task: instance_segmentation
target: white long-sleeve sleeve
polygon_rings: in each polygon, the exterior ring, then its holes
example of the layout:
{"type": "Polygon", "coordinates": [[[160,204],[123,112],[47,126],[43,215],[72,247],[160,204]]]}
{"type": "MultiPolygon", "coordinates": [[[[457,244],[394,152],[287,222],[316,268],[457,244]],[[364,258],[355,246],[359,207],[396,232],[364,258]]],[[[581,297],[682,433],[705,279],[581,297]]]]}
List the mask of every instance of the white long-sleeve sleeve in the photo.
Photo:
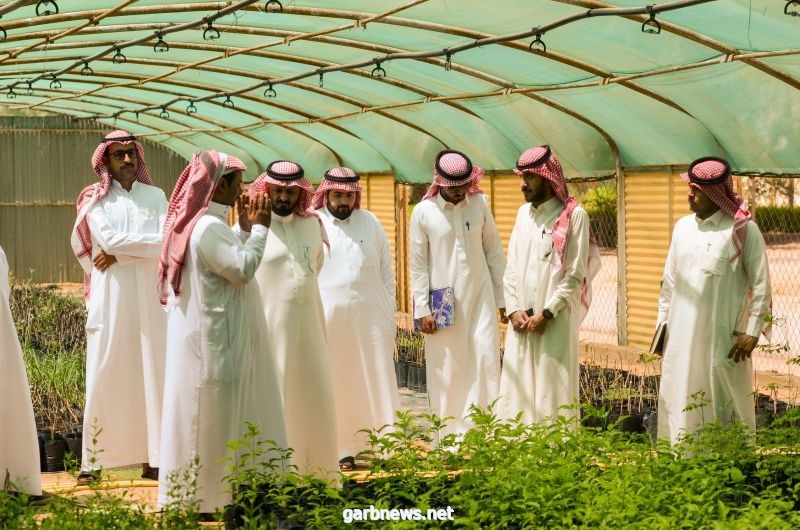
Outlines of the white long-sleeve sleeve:
{"type": "Polygon", "coordinates": [[[545,304],[545,308],[550,310],[554,316],[558,315],[570,299],[575,299],[582,287],[583,281],[587,273],[587,267],[590,248],[590,224],[588,214],[582,208],[576,208],[570,216],[569,229],[569,235],[562,265],[562,275],[556,286],[555,290],[545,304]]]}
{"type": "Polygon", "coordinates": [[[504,276],[506,265],[506,261],[502,245],[502,241],[494,219],[491,212],[489,205],[487,201],[483,212],[484,222],[482,233],[482,244],[490,274],[496,303],[498,308],[502,308],[506,307],[504,292],[504,276]]]}
{"type": "Polygon", "coordinates": [[[263,256],[268,232],[267,228],[262,225],[254,225],[246,243],[242,243],[238,236],[225,225],[220,223],[216,223],[209,226],[203,233],[197,247],[198,255],[211,271],[235,284],[243,284],[249,282],[254,276],[263,256]]]}
{"type": "MultiPolygon", "coordinates": [[[[123,232],[115,229],[110,222],[102,205],[98,203],[93,206],[87,214],[87,221],[92,235],[100,248],[107,253],[117,257],[124,256],[133,258],[158,259],[161,251],[162,236],[161,232],[155,233],[139,233],[123,232]]],[[[161,220],[159,226],[163,227],[163,220],[161,220]]]]}
{"type": "Polygon", "coordinates": [[[430,302],[429,303],[430,279],[429,266],[430,254],[428,234],[421,218],[421,211],[416,207],[412,212],[410,221],[409,240],[410,269],[412,285],[412,293],[414,304],[414,318],[417,319],[431,315],[430,302]]]}
{"type": "MultiPolygon", "coordinates": [[[[675,283],[676,268],[675,257],[675,253],[672,244],[670,246],[664,268],[658,303],[658,315],[656,321],[656,326],[667,320],[668,315],[675,283]]],[[[673,230],[673,241],[675,236],[673,230]]]]}
{"type": "Polygon", "coordinates": [[[744,266],[751,289],[746,327],[743,331],[748,335],[758,337],[765,325],[765,317],[771,313],[771,288],[765,243],[761,232],[753,222],[748,222],[741,266],[744,266]]]}
{"type": "Polygon", "coordinates": [[[514,312],[522,309],[519,304],[519,294],[517,291],[518,282],[517,259],[517,243],[518,233],[517,224],[516,222],[511,234],[508,247],[508,258],[503,278],[504,294],[505,301],[506,315],[510,315],[514,312]]]}
{"type": "Polygon", "coordinates": [[[384,231],[376,219],[375,235],[375,239],[377,243],[380,266],[381,276],[383,280],[384,289],[389,300],[395,301],[396,292],[394,271],[392,267],[392,256],[389,241],[384,231]]]}

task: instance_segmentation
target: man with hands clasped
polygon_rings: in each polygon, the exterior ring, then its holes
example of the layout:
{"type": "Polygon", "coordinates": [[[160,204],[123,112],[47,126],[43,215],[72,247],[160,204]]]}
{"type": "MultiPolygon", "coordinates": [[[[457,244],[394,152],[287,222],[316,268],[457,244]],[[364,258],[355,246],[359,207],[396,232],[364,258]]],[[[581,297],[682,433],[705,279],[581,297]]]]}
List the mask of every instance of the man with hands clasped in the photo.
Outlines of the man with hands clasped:
{"type": "Polygon", "coordinates": [[[577,416],[577,409],[561,408],[578,403],[578,328],[591,302],[591,279],[599,269],[600,257],[590,229],[588,214],[568,192],[561,165],[548,146],[528,148],[519,158],[515,171],[520,177],[521,190],[527,202],[519,210],[509,243],[507,264],[504,279],[506,309],[513,330],[507,333],[500,386],[499,415],[511,419],[522,413],[523,422],[538,422],[560,416],[577,416]]]}

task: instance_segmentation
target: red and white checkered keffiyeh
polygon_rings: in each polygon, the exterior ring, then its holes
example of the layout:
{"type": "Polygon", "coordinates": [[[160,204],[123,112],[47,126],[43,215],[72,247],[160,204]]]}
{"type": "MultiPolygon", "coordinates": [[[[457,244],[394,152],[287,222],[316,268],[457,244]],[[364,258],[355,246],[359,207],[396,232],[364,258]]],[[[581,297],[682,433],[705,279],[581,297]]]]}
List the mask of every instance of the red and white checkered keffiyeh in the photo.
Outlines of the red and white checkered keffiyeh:
{"type": "MultiPolygon", "coordinates": [[[[576,198],[569,195],[562,167],[554,153],[546,146],[532,147],[523,152],[517,161],[514,172],[521,177],[527,174],[539,175],[550,183],[555,195],[563,204],[563,208],[552,229],[552,235],[554,248],[559,259],[558,268],[563,263],[568,241],[570,220],[572,213],[579,204],[576,198]]],[[[586,275],[583,281],[581,296],[581,303],[587,312],[592,298],[591,282],[599,267],[599,250],[594,233],[590,225],[590,249],[586,275]]]]}
{"type": "Polygon", "coordinates": [[[316,216],[316,214],[309,210],[314,194],[313,186],[304,175],[303,169],[300,165],[290,161],[276,161],[269,164],[266,171],[257,177],[250,185],[248,189],[248,194],[251,199],[258,195],[267,195],[269,188],[273,186],[286,187],[299,187],[301,191],[299,199],[294,211],[296,215],[303,217],[316,216]]]}
{"type": "Polygon", "coordinates": [[[181,293],[182,272],[190,238],[195,224],[206,212],[220,178],[231,171],[246,171],[246,166],[242,161],[235,157],[211,150],[194,154],[191,161],[181,174],[176,184],[169,202],[165,223],[159,266],[158,284],[157,286],[161,305],[166,306],[172,294],[176,299],[181,293]]]}
{"type": "Polygon", "coordinates": [[[314,195],[312,207],[315,210],[321,208],[326,203],[327,193],[332,190],[347,192],[355,192],[356,194],[354,209],[360,208],[360,202],[362,189],[359,183],[359,176],[352,170],[346,167],[337,167],[329,170],[325,173],[325,177],[320,184],[314,195]]]}
{"type": "Polygon", "coordinates": [[[730,177],[730,167],[724,160],[711,157],[706,157],[697,160],[692,163],[687,173],[681,173],[682,179],[690,186],[700,190],[723,211],[734,218],[734,223],[732,237],[734,248],[734,253],[730,260],[734,264],[741,258],[745,240],[747,223],[753,217],[743,206],[743,199],[734,193],[732,181],[730,177]]]}
{"type": "Polygon", "coordinates": [[[137,169],[135,175],[137,181],[145,184],[152,185],[151,179],[147,165],[145,161],[143,147],[130,133],[122,130],[117,130],[108,134],[97,147],[91,158],[91,166],[100,181],[85,187],[80,193],[76,201],[77,217],[71,236],[71,246],[84,272],[84,298],[88,300],[90,296],[90,280],[93,267],[92,256],[92,239],[86,216],[89,210],[108,193],[113,178],[107,163],[106,152],[109,145],[116,142],[125,145],[134,144],[137,154],[137,169]]]}
{"type": "Polygon", "coordinates": [[[431,199],[437,195],[441,187],[455,187],[470,184],[467,194],[473,194],[482,193],[479,187],[479,183],[485,173],[483,169],[473,165],[467,156],[457,151],[445,150],[438,153],[434,166],[434,178],[422,200],[431,199]]]}

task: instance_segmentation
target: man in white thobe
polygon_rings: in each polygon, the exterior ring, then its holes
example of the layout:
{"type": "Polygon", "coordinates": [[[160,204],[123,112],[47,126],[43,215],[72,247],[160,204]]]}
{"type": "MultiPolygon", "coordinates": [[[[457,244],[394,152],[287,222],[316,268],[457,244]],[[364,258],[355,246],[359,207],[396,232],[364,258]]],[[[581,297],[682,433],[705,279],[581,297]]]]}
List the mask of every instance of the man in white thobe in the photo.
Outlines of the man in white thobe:
{"type": "Polygon", "coordinates": [[[300,165],[289,161],[275,161],[249,187],[248,194],[268,193],[271,201],[273,222],[269,239],[256,278],[261,294],[282,393],[289,445],[293,451],[292,462],[301,474],[312,473],[324,478],[335,478],[338,474],[337,422],[335,413],[331,370],[331,357],[327,342],[325,322],[317,277],[324,261],[323,245],[326,240],[324,229],[316,214],[308,210],[313,197],[313,190],[300,165]]]}
{"type": "MultiPolygon", "coordinates": [[[[162,463],[159,487],[159,505],[196,502],[199,513],[211,513],[231,502],[230,485],[225,483],[230,458],[243,471],[256,466],[268,466],[267,459],[279,457],[276,451],[287,446],[281,399],[258,288],[252,280],[263,255],[270,221],[269,202],[263,195],[239,202],[239,222],[241,238],[227,226],[228,215],[240,192],[244,164],[234,157],[213,150],[196,154],[179,179],[170,201],[161,256],[158,291],[162,302],[169,308],[168,346],[170,354],[167,361],[162,434],[162,463]],[[272,441],[275,445],[262,446],[263,454],[242,459],[242,454],[251,451],[250,444],[231,452],[226,445],[233,440],[244,440],[248,428],[246,423],[253,423],[259,430],[258,441],[272,441]],[[193,481],[196,488],[185,490],[193,481]]],[[[279,462],[273,472],[284,472],[279,462]]]]}
{"type": "Polygon", "coordinates": [[[771,313],[771,291],[764,238],[749,213],[743,207],[742,199],[734,194],[730,174],[730,166],[722,159],[707,157],[695,161],[681,177],[689,184],[688,202],[694,214],[681,218],[675,225],[664,271],[657,323],[667,322],[667,336],[663,355],[658,414],[658,436],[674,443],[684,436],[695,432],[706,422],[717,420],[725,424],[738,421],[754,430],[753,369],[750,357],[760,334],[769,335],[768,317],[771,313]]]}
{"type": "Polygon", "coordinates": [[[508,259],[504,280],[506,306],[512,329],[507,332],[498,406],[499,416],[510,419],[521,414],[521,422],[530,423],[553,419],[559,416],[577,417],[579,363],[578,328],[589,307],[591,280],[599,268],[600,256],[591,234],[588,214],[568,192],[561,165],[548,146],[531,147],[519,157],[515,170],[521,179],[521,187],[526,203],[520,207],[509,242],[508,259]]]}
{"type": "Polygon", "coordinates": [[[498,317],[505,322],[502,282],[505,265],[502,243],[486,197],[478,187],[484,169],[474,167],[467,156],[457,151],[442,151],[437,155],[434,167],[434,179],[422,201],[414,207],[410,222],[410,265],[415,318],[425,336],[425,354],[428,396],[432,412],[442,418],[452,417],[440,434],[463,434],[469,427],[468,417],[471,406],[486,407],[497,398],[500,375],[500,359],[498,317]],[[451,316],[440,315],[441,307],[430,307],[431,291],[452,290],[454,300],[451,316]],[[452,321],[452,325],[441,327],[444,321],[452,321]]]}
{"type": "Polygon", "coordinates": [[[154,286],[157,275],[157,264],[167,203],[163,190],[152,185],[141,144],[126,131],[114,131],[105,137],[92,156],[92,168],[101,181],[85,188],[77,200],[78,215],[71,239],[72,248],[85,272],[84,293],[88,309],[87,321],[86,402],[84,415],[82,464],[78,482],[97,481],[101,469],[143,462],[143,478],[157,479],[158,474],[159,446],[166,339],[166,317],[159,309],[154,286]]]}
{"type": "Polygon", "coordinates": [[[21,348],[12,316],[9,302],[10,290],[8,280],[8,264],[4,250],[0,246],[0,397],[0,430],[3,434],[0,438],[0,479],[2,483],[0,490],[14,494],[22,493],[29,497],[29,502],[40,502],[51,496],[42,494],[40,475],[40,459],[35,421],[28,380],[21,348]]]}
{"type": "Polygon", "coordinates": [[[394,343],[396,333],[395,312],[395,278],[388,238],[375,215],[361,208],[361,189],[358,175],[348,167],[329,169],[315,194],[313,207],[324,225],[330,243],[319,278],[320,291],[327,325],[327,336],[332,358],[334,399],[338,423],[340,468],[348,471],[355,466],[355,456],[368,447],[366,434],[358,431],[392,425],[399,402],[393,363],[394,343]]]}

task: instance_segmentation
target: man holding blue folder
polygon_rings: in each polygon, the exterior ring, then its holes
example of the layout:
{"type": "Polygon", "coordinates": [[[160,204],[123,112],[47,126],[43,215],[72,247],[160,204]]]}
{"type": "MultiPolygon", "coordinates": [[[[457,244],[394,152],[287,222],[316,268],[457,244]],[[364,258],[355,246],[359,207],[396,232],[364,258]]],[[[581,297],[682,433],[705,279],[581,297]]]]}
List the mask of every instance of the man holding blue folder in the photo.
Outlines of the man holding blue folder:
{"type": "Polygon", "coordinates": [[[482,168],[474,167],[467,156],[457,151],[443,151],[436,156],[433,181],[422,201],[412,211],[410,226],[410,259],[415,318],[425,338],[428,395],[432,412],[443,418],[452,417],[441,434],[463,434],[469,427],[466,419],[471,405],[485,407],[497,398],[500,378],[500,359],[497,314],[498,307],[501,319],[505,321],[503,282],[505,262],[501,240],[486,197],[477,186],[484,172],[482,168]]]}

